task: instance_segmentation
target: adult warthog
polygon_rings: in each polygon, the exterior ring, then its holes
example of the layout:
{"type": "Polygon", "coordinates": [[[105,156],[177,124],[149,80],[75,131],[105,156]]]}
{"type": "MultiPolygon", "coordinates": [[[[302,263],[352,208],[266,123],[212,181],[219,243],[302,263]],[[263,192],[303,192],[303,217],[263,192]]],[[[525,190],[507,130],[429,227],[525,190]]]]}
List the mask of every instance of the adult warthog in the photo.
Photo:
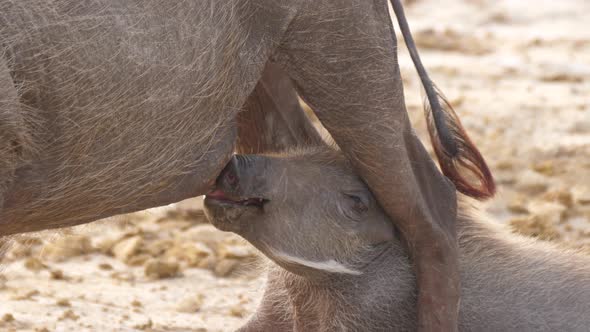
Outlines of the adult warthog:
{"type": "MultiPolygon", "coordinates": [[[[73,225],[165,204],[206,193],[233,152],[235,141],[252,143],[258,128],[267,133],[291,126],[280,111],[282,103],[292,106],[296,96],[290,84],[279,104],[264,101],[269,90],[255,88],[272,62],[286,74],[354,165],[403,234],[414,260],[419,286],[419,325],[422,330],[455,330],[459,285],[455,226],[456,206],[455,187],[441,175],[414,134],[407,117],[395,47],[396,41],[385,0],[306,1],[302,0],[111,1],[107,0],[0,0],[0,235],[73,225]],[[246,103],[246,112],[257,112],[263,116],[237,115],[249,97],[256,102],[246,103]],[[237,139],[239,132],[250,139],[237,139]]],[[[461,191],[480,197],[490,196],[494,189],[484,161],[472,145],[450,109],[444,109],[418,58],[399,1],[393,1],[393,7],[427,92],[436,134],[432,137],[443,170],[461,191]],[[467,165],[481,183],[470,184],[458,169],[467,165]]]]}

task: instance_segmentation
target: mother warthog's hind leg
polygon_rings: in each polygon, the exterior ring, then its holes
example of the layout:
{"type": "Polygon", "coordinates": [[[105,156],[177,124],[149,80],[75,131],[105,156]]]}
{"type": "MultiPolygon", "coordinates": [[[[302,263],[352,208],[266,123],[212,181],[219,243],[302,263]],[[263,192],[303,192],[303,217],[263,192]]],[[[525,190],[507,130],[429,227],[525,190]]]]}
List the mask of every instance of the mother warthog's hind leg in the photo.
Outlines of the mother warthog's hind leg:
{"type": "Polygon", "coordinates": [[[278,59],[292,77],[301,96],[311,107],[342,150],[353,163],[395,225],[401,230],[413,259],[419,288],[417,325],[418,331],[453,331],[457,329],[458,306],[460,296],[456,234],[456,197],[454,185],[441,174],[411,127],[405,105],[402,83],[396,53],[396,42],[386,0],[362,1],[309,1],[306,8],[301,8],[291,24],[280,46],[278,59]]]}

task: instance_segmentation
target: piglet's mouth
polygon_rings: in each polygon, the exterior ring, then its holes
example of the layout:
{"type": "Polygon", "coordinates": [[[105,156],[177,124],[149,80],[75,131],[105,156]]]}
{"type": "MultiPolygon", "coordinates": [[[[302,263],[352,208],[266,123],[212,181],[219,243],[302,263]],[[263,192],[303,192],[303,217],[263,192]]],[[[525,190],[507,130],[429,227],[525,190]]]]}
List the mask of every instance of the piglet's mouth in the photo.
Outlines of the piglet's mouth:
{"type": "Polygon", "coordinates": [[[258,197],[244,198],[236,198],[232,197],[220,189],[216,189],[208,194],[204,197],[210,202],[217,202],[225,205],[246,206],[250,206],[254,207],[263,208],[265,203],[269,201],[268,199],[258,197]]]}

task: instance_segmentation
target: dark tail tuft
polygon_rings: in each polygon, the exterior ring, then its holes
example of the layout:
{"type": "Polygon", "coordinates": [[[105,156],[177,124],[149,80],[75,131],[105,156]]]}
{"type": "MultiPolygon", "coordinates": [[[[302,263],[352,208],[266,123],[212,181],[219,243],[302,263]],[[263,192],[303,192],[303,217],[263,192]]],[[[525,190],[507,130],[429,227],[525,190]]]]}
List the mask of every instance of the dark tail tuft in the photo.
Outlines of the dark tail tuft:
{"type": "Polygon", "coordinates": [[[435,87],[439,110],[434,114],[431,108],[431,104],[425,99],[424,110],[427,121],[429,135],[443,174],[449,178],[460,192],[471,197],[482,200],[492,197],[495,193],[496,189],[493,177],[484,159],[467,134],[453,108],[436,87],[435,87]],[[438,128],[444,128],[442,133],[438,128]]]}
{"type": "Polygon", "coordinates": [[[401,4],[400,0],[390,0],[397,19],[405,42],[426,93],[425,112],[427,120],[429,134],[443,174],[449,178],[461,193],[479,199],[485,199],[493,196],[496,189],[492,175],[483,157],[467,135],[458,117],[448,102],[430,79],[421,61],[401,4]],[[479,185],[472,184],[478,180],[479,185]]]}

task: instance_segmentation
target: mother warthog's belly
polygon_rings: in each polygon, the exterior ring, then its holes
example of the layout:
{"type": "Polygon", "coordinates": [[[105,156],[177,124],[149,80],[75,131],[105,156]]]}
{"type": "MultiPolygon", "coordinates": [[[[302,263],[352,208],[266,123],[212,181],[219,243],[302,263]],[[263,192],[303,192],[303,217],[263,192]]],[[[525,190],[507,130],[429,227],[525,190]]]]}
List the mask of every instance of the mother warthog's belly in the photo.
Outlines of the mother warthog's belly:
{"type": "Polygon", "coordinates": [[[34,134],[35,144],[30,162],[20,167],[4,202],[4,212],[0,216],[0,234],[81,223],[116,214],[168,203],[203,193],[231,155],[235,138],[234,117],[256,81],[253,55],[244,50],[247,31],[240,27],[240,17],[247,14],[231,1],[196,1],[180,2],[159,0],[147,1],[26,1],[0,1],[0,45],[20,94],[21,111],[27,115],[28,130],[34,134]]]}

